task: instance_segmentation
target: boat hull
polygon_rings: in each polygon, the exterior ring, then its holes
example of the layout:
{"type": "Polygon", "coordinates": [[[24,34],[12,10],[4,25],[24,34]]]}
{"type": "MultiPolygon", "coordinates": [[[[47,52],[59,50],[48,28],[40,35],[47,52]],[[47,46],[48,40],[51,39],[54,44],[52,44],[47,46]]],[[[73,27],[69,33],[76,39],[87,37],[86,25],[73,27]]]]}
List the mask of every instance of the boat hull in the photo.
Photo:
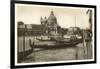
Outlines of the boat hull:
{"type": "Polygon", "coordinates": [[[58,47],[56,48],[60,47],[58,48],[62,47],[75,46],[83,41],[79,40],[76,40],[78,41],[66,42],[61,43],[63,42],[59,42],[48,44],[49,43],[43,44],[36,44],[32,45],[32,47],[37,48],[54,48],[58,47]]]}

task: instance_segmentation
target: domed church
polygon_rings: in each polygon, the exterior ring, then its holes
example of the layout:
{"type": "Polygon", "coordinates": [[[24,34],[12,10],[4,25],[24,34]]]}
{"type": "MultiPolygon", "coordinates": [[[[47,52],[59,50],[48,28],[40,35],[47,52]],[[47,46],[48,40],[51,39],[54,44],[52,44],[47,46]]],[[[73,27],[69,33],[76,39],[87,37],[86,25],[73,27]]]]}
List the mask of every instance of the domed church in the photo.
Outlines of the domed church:
{"type": "MultiPolygon", "coordinates": [[[[57,18],[55,17],[54,12],[52,10],[49,17],[48,18],[46,16],[43,18],[42,17],[40,18],[40,22],[41,24],[39,25],[38,24],[31,24],[29,25],[29,24],[24,24],[24,21],[23,24],[21,26],[18,26],[18,30],[19,30],[19,36],[23,35],[23,32],[24,32],[24,27],[26,25],[27,28],[27,35],[32,35],[32,36],[34,35],[34,36],[44,36],[47,35],[48,37],[55,37],[56,35],[59,35],[59,28],[58,27],[60,26],[57,24],[57,18]],[[31,26],[29,27],[29,26],[31,26]],[[30,28],[31,27],[31,28],[30,28]]],[[[19,24],[20,22],[17,23],[19,24]]]]}
{"type": "Polygon", "coordinates": [[[43,19],[41,16],[41,25],[44,25],[46,28],[46,33],[49,35],[57,35],[58,34],[57,27],[58,27],[57,20],[55,16],[53,11],[51,11],[50,16],[48,18],[46,17],[43,19]]]}

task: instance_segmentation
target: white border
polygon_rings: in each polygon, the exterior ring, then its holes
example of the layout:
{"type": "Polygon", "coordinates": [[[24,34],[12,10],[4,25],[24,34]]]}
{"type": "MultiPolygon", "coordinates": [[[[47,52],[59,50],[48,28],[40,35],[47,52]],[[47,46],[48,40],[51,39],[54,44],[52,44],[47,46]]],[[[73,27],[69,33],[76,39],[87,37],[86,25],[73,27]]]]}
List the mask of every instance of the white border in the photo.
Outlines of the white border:
{"type": "MultiPolygon", "coordinates": [[[[26,5],[26,6],[36,6],[36,7],[56,7],[56,8],[66,8],[67,9],[67,8],[71,8],[71,9],[92,9],[93,10],[93,15],[92,18],[93,18],[93,21],[92,21],[93,23],[92,24],[93,26],[92,26],[93,36],[92,39],[93,39],[93,42],[92,42],[93,44],[92,44],[93,46],[92,47],[93,47],[92,49],[93,49],[92,53],[93,53],[93,56],[92,57],[93,57],[93,59],[88,59],[88,60],[84,59],[84,60],[70,60],[70,61],[51,61],[51,62],[36,62],[36,63],[17,63],[17,21],[16,21],[16,17],[15,17],[15,55],[14,55],[15,56],[15,65],[17,66],[17,65],[20,66],[20,65],[37,65],[37,64],[52,64],[52,63],[70,63],[71,62],[72,63],[72,62],[88,62],[88,61],[94,61],[94,55],[96,55],[94,54],[94,32],[96,32],[94,31],[94,8],[83,8],[83,7],[70,7],[69,6],[67,7],[67,6],[66,7],[62,7],[62,6],[35,5],[33,4],[33,5],[30,4],[19,4],[19,5],[21,5],[21,6],[24,5],[24,6],[26,5]]],[[[18,4],[15,4],[15,8],[16,8],[16,5],[18,5],[18,4]]],[[[17,16],[15,15],[15,16],[17,16]]],[[[16,13],[16,12],[15,13],[16,13]]]]}

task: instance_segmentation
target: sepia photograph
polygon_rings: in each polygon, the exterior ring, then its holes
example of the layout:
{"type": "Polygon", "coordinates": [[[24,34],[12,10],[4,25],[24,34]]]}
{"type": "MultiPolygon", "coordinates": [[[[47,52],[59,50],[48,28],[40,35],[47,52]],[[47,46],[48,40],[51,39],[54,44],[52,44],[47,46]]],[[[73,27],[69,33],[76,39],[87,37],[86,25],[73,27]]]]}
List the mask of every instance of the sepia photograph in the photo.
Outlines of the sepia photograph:
{"type": "Polygon", "coordinates": [[[42,4],[44,5],[38,4],[27,4],[15,3],[15,7],[14,5],[15,11],[14,9],[15,17],[14,15],[15,21],[15,28],[14,26],[15,36],[14,54],[15,60],[15,65],[33,65],[44,64],[61,63],[84,62],[95,61],[95,43],[94,45],[95,39],[95,24],[95,9],[91,7],[83,7],[65,6],[61,6],[42,4]]]}

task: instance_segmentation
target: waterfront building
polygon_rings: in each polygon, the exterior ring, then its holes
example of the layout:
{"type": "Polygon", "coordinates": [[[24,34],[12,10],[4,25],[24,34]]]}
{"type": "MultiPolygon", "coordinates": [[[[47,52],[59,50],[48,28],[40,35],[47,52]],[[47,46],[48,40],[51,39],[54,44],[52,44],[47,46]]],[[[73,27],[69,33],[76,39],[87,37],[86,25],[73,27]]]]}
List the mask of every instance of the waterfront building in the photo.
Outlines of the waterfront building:
{"type": "Polygon", "coordinates": [[[59,27],[57,23],[57,19],[56,16],[55,16],[53,11],[51,11],[50,15],[47,19],[46,15],[43,19],[41,16],[40,20],[40,24],[27,24],[21,23],[23,22],[18,22],[18,31],[19,35],[23,35],[24,34],[23,31],[27,31],[26,32],[27,35],[34,35],[32,36],[36,35],[34,36],[38,35],[36,36],[42,36],[40,35],[45,36],[43,35],[51,37],[53,36],[57,36],[58,34],[58,27],[59,27]],[[26,24],[26,30],[25,30],[25,26],[26,24]]]}

